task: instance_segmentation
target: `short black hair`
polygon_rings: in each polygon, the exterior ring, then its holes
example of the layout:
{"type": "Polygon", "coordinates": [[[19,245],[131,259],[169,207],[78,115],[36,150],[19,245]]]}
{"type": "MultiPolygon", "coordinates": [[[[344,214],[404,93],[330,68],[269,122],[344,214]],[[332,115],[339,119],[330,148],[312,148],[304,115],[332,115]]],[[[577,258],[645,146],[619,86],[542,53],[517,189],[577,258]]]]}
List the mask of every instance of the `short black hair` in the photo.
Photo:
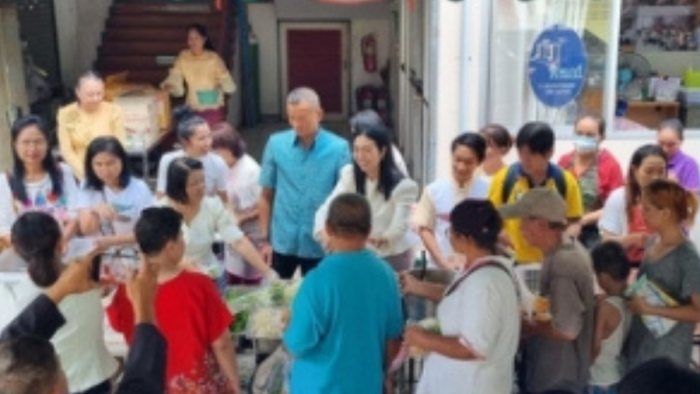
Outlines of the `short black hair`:
{"type": "Polygon", "coordinates": [[[553,130],[549,124],[542,122],[529,122],[522,126],[517,135],[516,140],[516,146],[518,150],[526,147],[533,153],[545,156],[553,151],[555,140],[555,135],[553,130]]]}
{"type": "Polygon", "coordinates": [[[591,253],[594,269],[597,274],[606,273],[616,281],[626,281],[630,273],[630,262],[624,249],[620,244],[614,241],[605,241],[592,249],[591,253]]]}
{"type": "Polygon", "coordinates": [[[129,158],[127,153],[119,140],[112,136],[101,136],[94,139],[88,146],[86,153],[84,166],[85,166],[85,187],[100,191],[103,189],[104,183],[96,174],[92,163],[95,157],[100,153],[108,153],[114,156],[121,161],[122,166],[122,170],[119,176],[119,186],[123,188],[127,187],[131,178],[131,171],[129,158]]]}
{"type": "Polygon", "coordinates": [[[673,118],[672,119],[668,119],[661,122],[658,128],[658,133],[665,129],[670,129],[674,131],[678,136],[679,140],[684,141],[684,125],[679,119],[673,118]]]}
{"type": "Polygon", "coordinates": [[[163,249],[168,242],[177,241],[181,233],[182,216],[176,211],[169,207],[151,207],[144,210],[135,225],[134,231],[136,240],[142,253],[148,256],[156,254],[163,250],[163,249]]]}
{"type": "Polygon", "coordinates": [[[483,162],[486,152],[487,145],[486,141],[483,136],[478,133],[472,132],[466,132],[459,135],[452,141],[451,146],[451,152],[454,153],[459,146],[465,146],[473,150],[478,159],[479,163],[483,162]]]}
{"type": "Polygon", "coordinates": [[[481,248],[495,252],[497,251],[498,237],[501,232],[503,225],[503,220],[491,201],[480,199],[465,199],[454,207],[450,214],[450,224],[452,231],[472,239],[481,248]]]}
{"type": "Polygon", "coordinates": [[[0,394],[40,394],[48,392],[52,389],[61,377],[62,371],[57,355],[50,341],[36,336],[25,335],[17,338],[0,342],[0,394]]]}
{"type": "Polygon", "coordinates": [[[646,362],[636,367],[626,374],[618,385],[617,394],[697,394],[700,387],[700,373],[692,370],[684,365],[679,365],[666,358],[658,358],[646,362]]]}
{"type": "Polygon", "coordinates": [[[369,236],[372,225],[372,217],[371,208],[366,198],[361,195],[354,193],[343,193],[334,198],[330,205],[326,222],[327,226],[333,231],[339,235],[352,236],[369,236]]]}
{"type": "Polygon", "coordinates": [[[11,227],[11,242],[18,255],[27,263],[29,276],[33,283],[40,287],[45,288],[54,284],[59,278],[62,266],[59,253],[57,251],[63,235],[59,224],[56,219],[47,213],[39,211],[28,211],[18,217],[11,227]]]}
{"type": "Polygon", "coordinates": [[[189,202],[189,197],[187,194],[187,184],[190,173],[194,171],[203,171],[203,164],[199,160],[187,157],[180,157],[171,162],[167,170],[166,195],[171,199],[179,203],[186,204],[189,202]]]}

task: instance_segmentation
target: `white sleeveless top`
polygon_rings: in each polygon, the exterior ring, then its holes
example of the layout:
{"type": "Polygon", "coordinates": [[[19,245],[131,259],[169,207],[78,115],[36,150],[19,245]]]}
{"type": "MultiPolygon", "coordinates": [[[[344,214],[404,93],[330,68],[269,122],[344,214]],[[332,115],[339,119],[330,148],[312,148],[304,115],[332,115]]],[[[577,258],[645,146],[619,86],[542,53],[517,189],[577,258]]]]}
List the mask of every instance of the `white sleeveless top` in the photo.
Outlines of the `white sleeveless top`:
{"type": "MultiPolygon", "coordinates": [[[[478,199],[486,199],[488,195],[489,184],[484,180],[477,176],[470,185],[468,190],[460,190],[452,179],[448,178],[442,178],[437,180],[428,186],[427,190],[434,205],[436,217],[434,233],[440,250],[444,256],[450,256],[453,252],[449,239],[445,234],[450,225],[449,221],[450,213],[455,206],[462,201],[469,198],[478,199]]],[[[437,267],[434,261],[428,261],[431,268],[437,267]]]]}
{"type": "Polygon", "coordinates": [[[600,353],[594,362],[590,369],[591,376],[590,381],[591,385],[607,387],[616,384],[620,381],[625,369],[621,357],[622,348],[630,326],[631,320],[630,312],[626,308],[624,300],[618,296],[609,296],[604,300],[617,309],[621,316],[621,321],[609,337],[602,341],[600,353]]]}

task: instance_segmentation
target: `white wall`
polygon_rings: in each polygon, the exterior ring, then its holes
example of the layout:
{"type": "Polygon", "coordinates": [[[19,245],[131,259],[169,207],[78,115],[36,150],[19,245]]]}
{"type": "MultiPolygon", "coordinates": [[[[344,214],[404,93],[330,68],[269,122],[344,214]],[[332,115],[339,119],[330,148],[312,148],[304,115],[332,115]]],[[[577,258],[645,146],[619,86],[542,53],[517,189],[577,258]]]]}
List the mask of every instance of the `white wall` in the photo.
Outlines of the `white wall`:
{"type": "Polygon", "coordinates": [[[62,79],[66,86],[73,86],[78,75],[91,68],[97,57],[97,49],[101,41],[101,35],[113,0],[61,0],[55,2],[56,27],[59,47],[59,56],[61,65],[62,79]]]}
{"type": "Polygon", "coordinates": [[[393,6],[387,1],[382,2],[358,5],[344,5],[340,4],[324,3],[314,0],[276,0],[275,3],[277,7],[280,19],[322,19],[326,20],[337,19],[373,19],[387,15],[393,6]]]}
{"type": "Polygon", "coordinates": [[[369,83],[376,84],[381,82],[378,73],[369,74],[363,70],[360,48],[360,41],[367,33],[376,33],[378,48],[378,66],[383,67],[390,56],[391,44],[390,6],[383,3],[352,7],[331,5],[304,0],[282,0],[275,3],[252,3],[248,5],[249,22],[258,39],[260,51],[261,83],[261,114],[266,115],[279,115],[281,110],[280,69],[278,27],[279,21],[307,21],[311,22],[334,21],[349,21],[351,54],[350,64],[351,82],[350,92],[352,96],[350,109],[354,112],[354,89],[358,86],[369,83]]]}
{"type": "MultiPolygon", "coordinates": [[[[434,6],[437,13],[437,36],[433,36],[427,46],[435,46],[436,56],[432,65],[434,69],[428,82],[430,86],[431,120],[429,129],[436,133],[434,152],[434,158],[442,158],[447,157],[439,152],[449,152],[452,139],[462,131],[461,117],[462,95],[461,86],[462,60],[462,16],[463,2],[438,1],[434,6]]],[[[449,173],[450,165],[449,160],[438,160],[434,167],[437,176],[449,173]]]]}

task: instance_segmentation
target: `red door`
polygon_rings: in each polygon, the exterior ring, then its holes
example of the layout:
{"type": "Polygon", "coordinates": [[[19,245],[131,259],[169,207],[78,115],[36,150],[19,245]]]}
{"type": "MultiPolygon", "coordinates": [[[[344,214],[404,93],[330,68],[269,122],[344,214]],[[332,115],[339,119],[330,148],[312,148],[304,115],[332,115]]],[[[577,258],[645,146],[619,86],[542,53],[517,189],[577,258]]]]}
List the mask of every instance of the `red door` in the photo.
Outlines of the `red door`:
{"type": "Polygon", "coordinates": [[[286,31],[287,57],[287,86],[289,90],[301,86],[306,86],[312,88],[319,94],[323,108],[328,114],[344,114],[344,91],[343,86],[344,82],[343,63],[343,33],[342,29],[326,28],[318,28],[314,29],[290,27],[286,31]]]}

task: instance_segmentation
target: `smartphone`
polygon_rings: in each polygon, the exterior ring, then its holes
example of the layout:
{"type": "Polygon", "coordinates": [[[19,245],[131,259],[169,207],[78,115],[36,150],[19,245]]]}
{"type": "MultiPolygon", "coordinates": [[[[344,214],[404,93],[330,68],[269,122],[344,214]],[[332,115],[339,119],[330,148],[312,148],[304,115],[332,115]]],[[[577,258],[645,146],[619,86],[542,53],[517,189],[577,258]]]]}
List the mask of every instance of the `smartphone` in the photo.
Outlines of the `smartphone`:
{"type": "Polygon", "coordinates": [[[119,284],[126,283],[134,272],[138,269],[139,263],[139,255],[137,249],[124,248],[113,250],[108,251],[97,256],[93,261],[93,279],[100,283],[119,284]]]}

